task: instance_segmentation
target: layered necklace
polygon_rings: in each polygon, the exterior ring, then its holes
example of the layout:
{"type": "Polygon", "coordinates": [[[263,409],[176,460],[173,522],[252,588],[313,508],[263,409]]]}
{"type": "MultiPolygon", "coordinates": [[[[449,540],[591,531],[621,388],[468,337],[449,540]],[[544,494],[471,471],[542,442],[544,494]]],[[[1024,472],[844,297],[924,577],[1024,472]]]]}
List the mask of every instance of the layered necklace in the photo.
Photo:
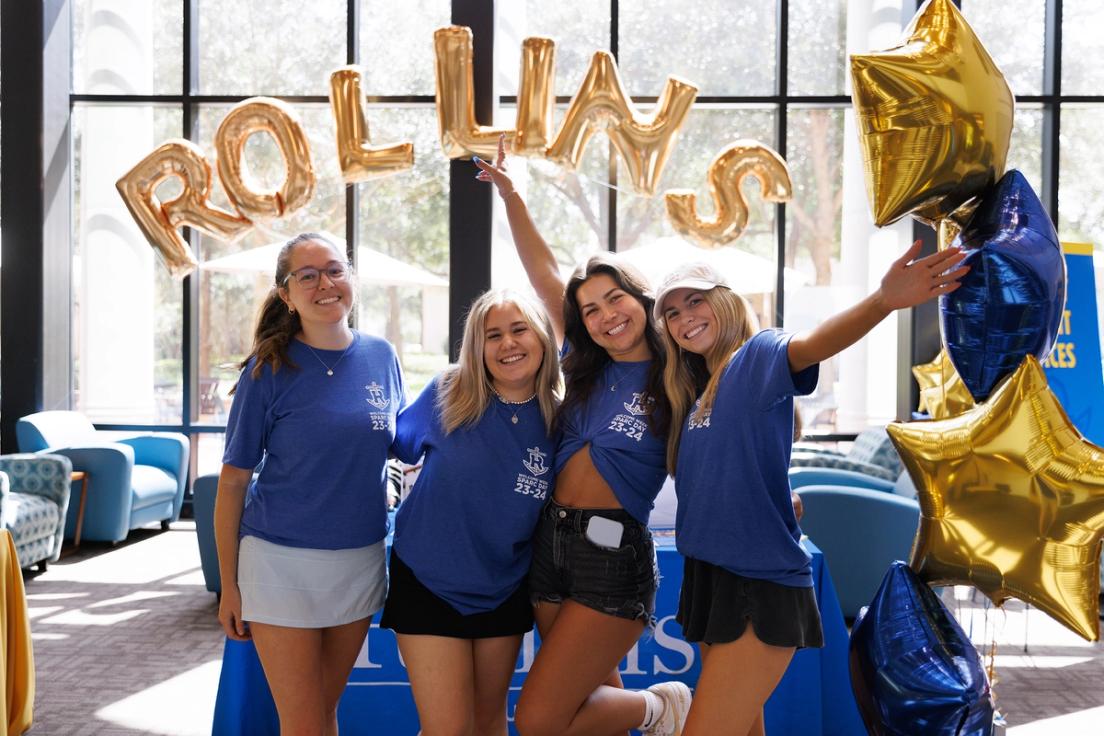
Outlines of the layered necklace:
{"type": "Polygon", "coordinates": [[[510,400],[502,396],[492,383],[490,388],[500,402],[513,408],[507,410],[512,412],[511,422],[516,425],[519,421],[518,412],[521,406],[527,404],[536,397],[536,392],[526,399],[519,401],[510,400]]]}
{"type": "Polygon", "coordinates": [[[334,370],[339,364],[351,347],[357,343],[357,335],[353,332],[353,339],[346,347],[336,361],[332,365],[325,363],[315,349],[304,341],[301,341],[318,361],[326,370],[326,376],[334,376],[334,370]]]}

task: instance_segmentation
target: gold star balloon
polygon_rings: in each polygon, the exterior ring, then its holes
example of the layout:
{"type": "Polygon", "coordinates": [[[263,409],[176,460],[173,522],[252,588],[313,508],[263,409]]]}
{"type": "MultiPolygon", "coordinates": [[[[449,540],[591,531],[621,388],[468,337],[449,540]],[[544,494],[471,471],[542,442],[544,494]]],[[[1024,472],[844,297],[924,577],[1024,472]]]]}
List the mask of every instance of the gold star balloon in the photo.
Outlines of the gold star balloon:
{"type": "Polygon", "coordinates": [[[975,406],[974,399],[955,370],[944,348],[940,352],[932,362],[913,366],[912,372],[920,387],[919,410],[925,412],[933,419],[944,419],[962,414],[975,406]]]}
{"type": "Polygon", "coordinates": [[[898,47],[851,57],[852,93],[862,147],[867,188],[876,226],[883,226],[910,214],[932,225],[990,187],[1004,171],[1013,120],[1013,95],[1004,77],[951,0],[928,0],[911,20],[898,47]]]}
{"type": "Polygon", "coordinates": [[[972,584],[999,606],[1011,596],[1030,603],[1091,642],[1099,639],[1099,566],[1104,523],[1104,450],[1082,438],[1047,385],[1046,377],[1034,356],[1027,356],[1017,370],[982,405],[960,416],[944,420],[891,425],[887,428],[919,493],[921,516],[910,564],[929,584],[972,584]]]}

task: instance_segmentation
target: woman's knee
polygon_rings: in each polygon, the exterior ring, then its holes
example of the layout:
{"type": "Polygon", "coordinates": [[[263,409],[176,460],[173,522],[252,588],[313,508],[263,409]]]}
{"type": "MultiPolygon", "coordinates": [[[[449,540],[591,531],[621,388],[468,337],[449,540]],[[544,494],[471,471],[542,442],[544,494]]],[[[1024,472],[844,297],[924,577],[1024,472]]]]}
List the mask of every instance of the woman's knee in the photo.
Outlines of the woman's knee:
{"type": "Polygon", "coordinates": [[[560,716],[538,702],[526,702],[524,694],[515,711],[515,726],[520,736],[560,736],[567,731],[570,724],[570,717],[565,721],[560,716]]]}

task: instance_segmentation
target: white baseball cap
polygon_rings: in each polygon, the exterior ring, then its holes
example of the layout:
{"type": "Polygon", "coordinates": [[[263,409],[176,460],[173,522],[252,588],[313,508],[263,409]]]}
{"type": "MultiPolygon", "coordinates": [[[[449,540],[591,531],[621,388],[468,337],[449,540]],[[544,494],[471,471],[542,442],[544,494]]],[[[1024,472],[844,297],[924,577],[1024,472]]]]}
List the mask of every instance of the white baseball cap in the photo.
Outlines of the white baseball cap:
{"type": "Polygon", "coordinates": [[[657,322],[663,319],[663,303],[665,299],[672,291],[685,288],[707,291],[717,287],[730,288],[723,276],[710,264],[701,261],[686,263],[678,267],[666,276],[657,290],[653,311],[653,316],[657,322]]]}

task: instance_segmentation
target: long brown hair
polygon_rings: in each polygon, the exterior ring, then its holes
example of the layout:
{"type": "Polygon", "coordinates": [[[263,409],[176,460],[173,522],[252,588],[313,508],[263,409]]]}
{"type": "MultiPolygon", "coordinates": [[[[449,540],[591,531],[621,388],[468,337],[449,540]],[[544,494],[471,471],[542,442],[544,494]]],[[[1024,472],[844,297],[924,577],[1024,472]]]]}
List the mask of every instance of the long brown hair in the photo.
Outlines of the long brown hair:
{"type": "Polygon", "coordinates": [[[509,290],[493,290],[484,293],[472,303],[466,319],[458,363],[446,369],[440,381],[437,404],[446,435],[460,427],[475,425],[484,414],[490,402],[493,391],[490,374],[485,365],[484,352],[486,318],[492,308],[515,305],[524,319],[539,338],[542,348],[542,361],[535,378],[535,392],[546,428],[550,433],[559,399],[560,377],[559,361],[553,328],[545,310],[529,298],[509,290]]]}
{"type": "Polygon", "coordinates": [[[659,437],[666,436],[670,408],[664,390],[664,367],[667,350],[653,318],[654,294],[643,275],[632,266],[612,254],[600,253],[592,256],[578,267],[567,282],[563,310],[565,339],[571,348],[562,361],[565,378],[565,397],[557,416],[559,426],[572,410],[585,405],[594,389],[596,381],[602,371],[612,360],[607,352],[594,341],[586,328],[577,298],[578,289],[593,276],[606,274],[624,291],[642,305],[646,318],[644,339],[653,355],[641,404],[654,400],[654,407],[648,417],[649,429],[659,437]]]}
{"type": "MultiPolygon", "coordinates": [[[[296,236],[283,245],[278,254],[273,285],[260,308],[251,351],[239,365],[244,369],[252,358],[257,358],[251,373],[253,379],[259,378],[264,365],[268,363],[275,374],[284,364],[293,369],[299,368],[289,357],[288,348],[291,338],[302,330],[299,313],[290,311],[282,296],[286,293],[286,281],[290,272],[291,256],[294,249],[303,243],[316,242],[327,244],[345,260],[345,254],[325,235],[315,232],[306,232],[296,236]]],[[[236,391],[236,385],[230,393],[236,391]]]]}
{"type": "Polygon", "coordinates": [[[671,354],[664,373],[664,383],[669,404],[670,424],[667,451],[668,472],[674,476],[683,423],[700,394],[701,398],[696,414],[699,419],[711,410],[722,373],[735,352],[759,330],[758,321],[751,307],[743,297],[722,285],[702,292],[702,297],[713,310],[718,334],[708,353],[703,355],[681,349],[674,340],[669,329],[662,330],[663,340],[671,354]]]}

